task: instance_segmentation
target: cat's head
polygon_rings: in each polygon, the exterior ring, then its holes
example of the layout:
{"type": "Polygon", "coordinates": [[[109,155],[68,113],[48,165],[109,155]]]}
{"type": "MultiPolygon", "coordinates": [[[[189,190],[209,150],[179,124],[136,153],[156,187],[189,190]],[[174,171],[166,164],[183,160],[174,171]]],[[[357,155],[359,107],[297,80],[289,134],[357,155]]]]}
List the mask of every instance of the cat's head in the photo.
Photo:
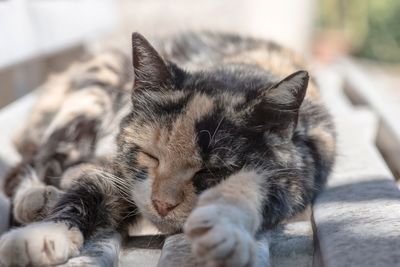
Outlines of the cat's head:
{"type": "Polygon", "coordinates": [[[123,121],[118,139],[119,151],[118,162],[125,178],[134,183],[132,197],[144,216],[160,227],[166,229],[179,229],[196,203],[197,197],[201,192],[213,186],[242,168],[256,168],[261,162],[274,160],[274,146],[283,146],[290,143],[297,122],[298,110],[306,92],[308,80],[307,72],[303,71],[295,73],[280,81],[264,71],[255,67],[231,65],[221,66],[201,72],[189,73],[172,63],[165,61],[141,35],[134,33],[132,38],[133,46],[133,63],[135,78],[132,94],[132,111],[123,121]]]}

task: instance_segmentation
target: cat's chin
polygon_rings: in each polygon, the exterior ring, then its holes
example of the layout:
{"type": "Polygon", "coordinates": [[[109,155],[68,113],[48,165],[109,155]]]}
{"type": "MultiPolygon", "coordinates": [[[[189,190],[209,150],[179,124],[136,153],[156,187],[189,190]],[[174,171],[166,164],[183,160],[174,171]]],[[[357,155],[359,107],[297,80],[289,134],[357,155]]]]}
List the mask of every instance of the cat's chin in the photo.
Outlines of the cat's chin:
{"type": "Polygon", "coordinates": [[[175,233],[182,232],[183,223],[181,223],[178,221],[166,218],[162,218],[152,215],[145,215],[146,219],[147,219],[163,234],[173,234],[175,233]]]}

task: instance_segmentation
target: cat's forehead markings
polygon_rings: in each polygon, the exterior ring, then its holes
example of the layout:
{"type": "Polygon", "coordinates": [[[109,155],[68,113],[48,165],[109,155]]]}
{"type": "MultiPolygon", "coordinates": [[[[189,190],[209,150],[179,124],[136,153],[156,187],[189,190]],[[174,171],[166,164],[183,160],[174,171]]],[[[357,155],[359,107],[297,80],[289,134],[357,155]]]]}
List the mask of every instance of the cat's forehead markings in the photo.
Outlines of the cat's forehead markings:
{"type": "Polygon", "coordinates": [[[140,101],[139,102],[143,101],[143,105],[146,105],[148,100],[151,99],[151,101],[158,103],[164,103],[173,102],[177,101],[186,95],[185,92],[181,91],[175,91],[166,93],[165,91],[167,91],[170,89],[165,89],[161,88],[160,91],[156,92],[152,91],[141,91],[141,94],[135,96],[136,101],[140,101]]]}
{"type": "Polygon", "coordinates": [[[142,147],[144,147],[148,146],[149,141],[148,140],[158,139],[157,135],[159,135],[161,130],[157,125],[153,124],[144,124],[144,125],[133,127],[129,124],[125,129],[126,133],[125,137],[128,141],[133,142],[142,147]]]}
{"type": "Polygon", "coordinates": [[[213,108],[214,104],[211,98],[205,95],[201,94],[200,94],[193,97],[189,104],[185,115],[189,118],[193,120],[197,120],[199,119],[210,112],[213,108]]]}
{"type": "Polygon", "coordinates": [[[168,142],[159,142],[159,146],[169,157],[175,161],[179,159],[182,163],[190,165],[192,162],[199,161],[200,157],[197,148],[195,125],[196,121],[211,111],[214,105],[212,99],[205,95],[195,95],[188,104],[185,112],[181,115],[178,118],[173,124],[171,131],[167,132],[162,130],[160,140],[168,140],[168,142]]]}
{"type": "Polygon", "coordinates": [[[179,157],[184,156],[189,156],[197,154],[196,147],[197,149],[196,141],[195,122],[210,112],[213,108],[214,104],[212,99],[205,95],[199,94],[194,96],[188,104],[186,109],[176,120],[173,124],[171,130],[167,130],[166,126],[155,123],[142,125],[140,128],[127,127],[126,130],[128,134],[127,137],[141,147],[154,151],[155,148],[159,149],[161,153],[172,154],[179,157]]]}
{"type": "Polygon", "coordinates": [[[191,147],[191,149],[195,150],[196,143],[195,122],[210,112],[213,108],[213,101],[208,96],[204,95],[195,95],[188,104],[186,110],[174,123],[172,129],[170,133],[170,141],[181,144],[178,148],[183,146],[187,149],[191,147]]]}

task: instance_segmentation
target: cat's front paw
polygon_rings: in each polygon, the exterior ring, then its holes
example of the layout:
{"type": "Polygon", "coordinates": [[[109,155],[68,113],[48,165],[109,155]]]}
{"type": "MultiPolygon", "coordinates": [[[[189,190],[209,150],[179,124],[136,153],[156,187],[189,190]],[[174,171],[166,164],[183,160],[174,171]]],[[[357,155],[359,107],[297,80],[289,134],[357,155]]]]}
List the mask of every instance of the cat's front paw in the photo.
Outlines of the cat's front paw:
{"type": "Polygon", "coordinates": [[[62,192],[53,186],[41,186],[31,188],[23,192],[23,194],[18,194],[14,200],[14,204],[13,213],[16,220],[20,223],[25,224],[33,222],[38,220],[42,218],[46,215],[47,210],[53,206],[61,196],[62,192]]]}
{"type": "Polygon", "coordinates": [[[196,208],[189,217],[184,227],[184,232],[192,244],[192,252],[199,261],[204,262],[207,266],[240,267],[252,267],[256,261],[256,243],[252,236],[244,229],[230,221],[224,214],[226,213],[220,205],[208,205],[202,207],[196,208]]]}
{"type": "Polygon", "coordinates": [[[17,266],[49,266],[66,262],[71,257],[78,255],[79,249],[82,245],[83,241],[83,237],[80,231],[73,228],[69,229],[68,226],[62,223],[55,223],[48,222],[33,224],[13,230],[3,235],[0,239],[0,267],[17,266]]]}

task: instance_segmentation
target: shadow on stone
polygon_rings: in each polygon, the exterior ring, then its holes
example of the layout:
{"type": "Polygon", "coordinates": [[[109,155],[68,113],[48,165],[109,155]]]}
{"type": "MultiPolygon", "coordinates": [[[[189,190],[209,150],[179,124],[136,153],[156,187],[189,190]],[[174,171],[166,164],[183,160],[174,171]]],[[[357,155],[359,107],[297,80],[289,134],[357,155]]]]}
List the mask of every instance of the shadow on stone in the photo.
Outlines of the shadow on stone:
{"type": "Polygon", "coordinates": [[[359,222],[355,223],[352,219],[322,223],[318,224],[318,231],[323,231],[328,239],[319,241],[319,248],[316,248],[319,253],[322,251],[322,255],[316,255],[325,266],[400,266],[400,255],[398,249],[400,246],[400,224],[395,222],[382,228],[379,220],[372,220],[367,223],[360,224],[359,222]],[[376,231],[371,231],[374,225],[376,225],[376,231]]]}
{"type": "Polygon", "coordinates": [[[319,203],[334,202],[359,202],[375,200],[400,200],[400,191],[393,180],[388,180],[387,178],[381,179],[375,179],[377,178],[371,180],[352,183],[326,188],[319,197],[317,197],[319,203]]]}

